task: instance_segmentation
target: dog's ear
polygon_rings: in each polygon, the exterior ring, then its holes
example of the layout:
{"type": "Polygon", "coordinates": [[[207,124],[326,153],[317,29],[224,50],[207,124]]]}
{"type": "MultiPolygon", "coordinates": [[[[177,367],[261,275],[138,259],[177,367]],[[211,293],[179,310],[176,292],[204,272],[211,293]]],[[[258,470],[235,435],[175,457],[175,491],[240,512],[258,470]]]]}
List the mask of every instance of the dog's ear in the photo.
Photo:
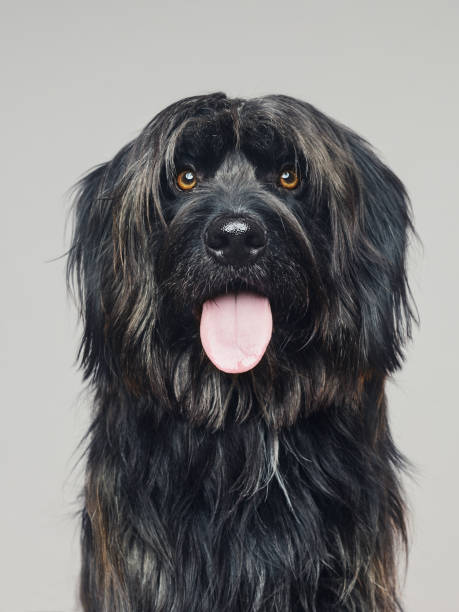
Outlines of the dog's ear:
{"type": "Polygon", "coordinates": [[[95,168],[80,180],[75,187],[73,206],[73,236],[67,262],[67,279],[69,287],[73,288],[79,303],[84,329],[79,355],[86,379],[91,375],[107,374],[112,366],[107,360],[109,353],[105,349],[104,331],[105,321],[103,297],[104,287],[107,282],[107,271],[113,263],[113,251],[112,242],[114,200],[111,196],[110,186],[116,181],[116,173],[108,162],[95,168]]]}
{"type": "Polygon", "coordinates": [[[119,292],[120,281],[116,265],[115,222],[126,177],[126,170],[130,153],[133,147],[133,141],[121,149],[112,160],[98,166],[89,172],[75,185],[72,210],[73,218],[73,234],[67,262],[67,283],[77,298],[84,327],[79,356],[85,379],[91,376],[109,380],[113,374],[119,375],[119,367],[115,359],[116,351],[111,350],[112,334],[108,332],[113,320],[114,298],[119,292]]]}
{"type": "Polygon", "coordinates": [[[100,378],[107,382],[123,378],[131,387],[135,386],[129,370],[142,371],[137,362],[142,356],[151,352],[148,346],[140,346],[141,342],[152,342],[152,331],[143,333],[147,324],[151,328],[155,321],[156,301],[145,297],[155,295],[154,252],[157,238],[150,220],[152,216],[162,212],[154,208],[158,201],[159,177],[159,166],[153,145],[156,132],[150,129],[126,146],[110,161],[97,167],[80,180],[75,189],[73,238],[68,258],[67,275],[69,286],[74,289],[80,305],[84,329],[79,355],[85,378],[100,378]]]}
{"type": "Polygon", "coordinates": [[[356,292],[359,315],[359,354],[367,367],[389,372],[399,367],[403,356],[403,346],[411,334],[411,323],[415,315],[406,273],[407,247],[410,235],[415,235],[412,224],[410,202],[403,184],[397,177],[381,160],[368,143],[351,131],[346,130],[346,140],[355,170],[353,191],[359,202],[355,202],[357,218],[350,272],[356,292]]]}

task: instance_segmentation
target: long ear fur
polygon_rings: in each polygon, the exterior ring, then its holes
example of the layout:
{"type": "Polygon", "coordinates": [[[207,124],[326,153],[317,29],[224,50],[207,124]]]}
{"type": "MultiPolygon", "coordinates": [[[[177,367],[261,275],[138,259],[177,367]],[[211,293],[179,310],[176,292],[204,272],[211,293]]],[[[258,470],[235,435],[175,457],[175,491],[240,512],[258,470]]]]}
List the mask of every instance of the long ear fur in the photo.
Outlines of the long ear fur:
{"type": "Polygon", "coordinates": [[[84,330],[79,355],[85,379],[92,375],[106,380],[111,378],[114,366],[110,351],[105,349],[104,331],[106,322],[103,302],[104,288],[107,282],[107,273],[113,260],[112,235],[113,202],[109,186],[115,173],[110,171],[110,165],[106,163],[97,167],[80,180],[76,187],[73,207],[74,219],[73,239],[67,263],[67,280],[69,287],[73,288],[80,305],[80,311],[84,326],[84,330]]]}
{"type": "Polygon", "coordinates": [[[391,170],[378,158],[368,143],[350,131],[346,130],[347,143],[355,164],[362,212],[351,276],[357,291],[360,316],[360,341],[359,352],[367,367],[389,373],[398,368],[403,358],[403,347],[407,339],[411,337],[411,325],[416,316],[406,275],[407,248],[410,235],[415,235],[411,219],[411,206],[404,186],[391,170]]]}

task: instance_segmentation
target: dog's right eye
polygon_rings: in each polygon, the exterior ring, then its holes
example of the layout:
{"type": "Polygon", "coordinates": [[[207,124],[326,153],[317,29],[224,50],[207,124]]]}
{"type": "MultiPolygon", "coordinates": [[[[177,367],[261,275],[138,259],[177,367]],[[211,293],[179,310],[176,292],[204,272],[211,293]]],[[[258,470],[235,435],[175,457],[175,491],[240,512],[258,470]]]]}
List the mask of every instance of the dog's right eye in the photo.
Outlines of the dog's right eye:
{"type": "Polygon", "coordinates": [[[299,177],[297,173],[292,169],[289,168],[282,171],[279,177],[279,182],[282,187],[289,190],[293,189],[298,186],[299,181],[299,177]]]}
{"type": "Polygon", "coordinates": [[[185,190],[189,190],[194,188],[197,183],[197,179],[196,174],[193,170],[189,169],[185,169],[178,174],[177,179],[177,184],[180,189],[185,190]]]}

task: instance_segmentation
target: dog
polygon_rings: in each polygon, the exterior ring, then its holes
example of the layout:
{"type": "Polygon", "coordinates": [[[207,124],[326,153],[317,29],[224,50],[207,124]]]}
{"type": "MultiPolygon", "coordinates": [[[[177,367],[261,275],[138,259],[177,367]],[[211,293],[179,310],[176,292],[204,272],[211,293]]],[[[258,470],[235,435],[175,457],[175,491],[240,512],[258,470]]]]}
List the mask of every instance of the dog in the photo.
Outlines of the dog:
{"type": "Polygon", "coordinates": [[[393,612],[401,609],[398,557],[407,551],[406,505],[400,479],[407,463],[390,436],[384,383],[401,365],[416,316],[406,273],[406,251],[413,228],[411,205],[403,184],[361,137],[305,102],[281,94],[243,100],[215,93],[185,98],[165,108],[111,160],[90,171],[75,187],[73,236],[67,264],[68,282],[80,303],[84,330],[78,359],[93,396],[93,420],[86,438],[80,597],[85,612],[329,612],[393,612]]]}

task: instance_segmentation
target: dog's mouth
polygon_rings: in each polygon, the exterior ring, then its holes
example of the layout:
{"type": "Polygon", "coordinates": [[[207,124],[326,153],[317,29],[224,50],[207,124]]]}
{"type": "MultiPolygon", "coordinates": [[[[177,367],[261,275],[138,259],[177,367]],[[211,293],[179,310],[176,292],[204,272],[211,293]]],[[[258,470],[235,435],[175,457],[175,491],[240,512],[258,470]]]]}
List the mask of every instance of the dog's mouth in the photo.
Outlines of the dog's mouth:
{"type": "Polygon", "coordinates": [[[254,368],[262,358],[270,341],[272,332],[272,314],[269,299],[265,296],[253,291],[243,290],[220,294],[204,301],[200,310],[195,309],[194,313],[200,320],[200,337],[203,348],[210,361],[219,369],[228,373],[242,373],[254,368]]]}

